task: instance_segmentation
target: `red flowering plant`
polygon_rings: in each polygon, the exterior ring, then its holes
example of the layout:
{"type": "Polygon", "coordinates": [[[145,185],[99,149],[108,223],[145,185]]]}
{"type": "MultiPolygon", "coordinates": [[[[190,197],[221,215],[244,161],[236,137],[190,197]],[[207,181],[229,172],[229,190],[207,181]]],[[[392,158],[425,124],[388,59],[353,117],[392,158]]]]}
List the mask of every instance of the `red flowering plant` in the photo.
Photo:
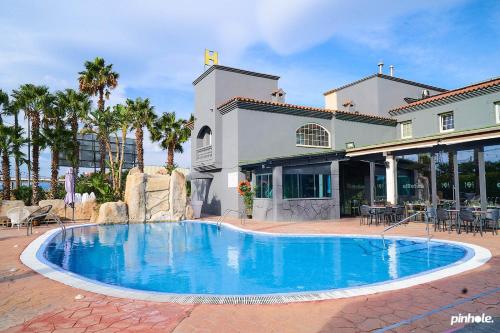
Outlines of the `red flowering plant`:
{"type": "Polygon", "coordinates": [[[252,191],[252,187],[250,182],[246,180],[244,180],[239,183],[238,188],[238,192],[243,198],[244,203],[247,210],[247,212],[251,212],[253,204],[253,200],[254,192],[252,191]]]}

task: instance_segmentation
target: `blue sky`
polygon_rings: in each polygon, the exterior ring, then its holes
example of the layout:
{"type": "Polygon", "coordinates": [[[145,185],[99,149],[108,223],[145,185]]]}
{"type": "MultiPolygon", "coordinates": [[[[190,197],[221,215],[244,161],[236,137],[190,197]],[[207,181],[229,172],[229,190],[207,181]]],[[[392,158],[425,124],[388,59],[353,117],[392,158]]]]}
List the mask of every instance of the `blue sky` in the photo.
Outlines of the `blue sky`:
{"type": "MultiPolygon", "coordinates": [[[[191,83],[203,70],[203,50],[207,48],[219,51],[220,64],[280,75],[280,85],[287,93],[287,102],[322,107],[324,102],[322,93],[327,90],[374,73],[380,60],[395,66],[396,76],[450,89],[500,75],[500,2],[453,0],[427,1],[338,1],[328,0],[184,1],[29,1],[1,0],[0,5],[0,89],[8,91],[24,83],[47,84],[53,91],[76,86],[77,72],[83,69],[83,61],[102,56],[121,74],[119,87],[112,94],[110,104],[122,102],[125,98],[150,97],[158,112],[173,111],[186,118],[193,110],[193,91],[191,83]]],[[[166,154],[148,140],[146,144],[146,164],[165,164],[166,154]]],[[[175,156],[179,166],[190,166],[189,153],[175,156]]],[[[42,174],[49,174],[47,169],[49,153],[42,154],[42,174]]],[[[184,147],[189,152],[189,144],[184,147]]]]}

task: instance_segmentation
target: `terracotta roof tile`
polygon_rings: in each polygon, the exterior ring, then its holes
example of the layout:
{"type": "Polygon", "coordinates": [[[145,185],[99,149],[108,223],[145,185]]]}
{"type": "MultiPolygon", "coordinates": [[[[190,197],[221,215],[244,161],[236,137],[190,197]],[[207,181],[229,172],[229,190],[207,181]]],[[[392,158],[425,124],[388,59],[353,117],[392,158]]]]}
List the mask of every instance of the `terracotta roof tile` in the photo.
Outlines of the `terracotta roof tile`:
{"type": "Polygon", "coordinates": [[[226,101],[218,106],[217,109],[223,108],[224,107],[235,101],[246,102],[261,104],[280,107],[285,107],[303,110],[309,111],[330,113],[333,114],[339,114],[356,116],[360,117],[364,117],[381,120],[388,121],[397,121],[392,118],[366,114],[360,113],[329,109],[298,105],[283,103],[269,101],[259,100],[251,98],[237,96],[239,97],[234,97],[226,101]]]}
{"type": "Polygon", "coordinates": [[[391,113],[418,106],[452,97],[488,88],[498,85],[500,85],[500,77],[492,79],[464,87],[442,93],[423,99],[398,107],[389,111],[391,113]]]}

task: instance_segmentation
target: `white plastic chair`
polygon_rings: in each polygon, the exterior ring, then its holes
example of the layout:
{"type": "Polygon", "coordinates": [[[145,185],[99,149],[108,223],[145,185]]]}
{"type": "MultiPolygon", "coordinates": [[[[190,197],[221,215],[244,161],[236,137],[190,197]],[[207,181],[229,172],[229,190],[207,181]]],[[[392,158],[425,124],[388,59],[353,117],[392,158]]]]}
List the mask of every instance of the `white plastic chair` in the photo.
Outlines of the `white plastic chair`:
{"type": "Polygon", "coordinates": [[[7,216],[10,220],[11,224],[11,228],[13,228],[16,223],[19,231],[19,229],[21,224],[25,223],[27,218],[31,215],[30,214],[29,210],[24,207],[14,207],[7,212],[7,216]]]}

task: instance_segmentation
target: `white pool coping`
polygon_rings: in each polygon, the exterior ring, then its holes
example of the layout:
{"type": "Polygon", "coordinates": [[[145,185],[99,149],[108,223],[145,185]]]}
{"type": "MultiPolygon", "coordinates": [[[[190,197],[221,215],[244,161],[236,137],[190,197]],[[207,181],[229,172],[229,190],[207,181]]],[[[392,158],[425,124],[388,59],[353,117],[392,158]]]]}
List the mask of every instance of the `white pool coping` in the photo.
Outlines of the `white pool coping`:
{"type": "MultiPolygon", "coordinates": [[[[21,254],[20,259],[28,267],[46,277],[72,287],[95,293],[114,297],[161,302],[170,302],[184,304],[200,303],[207,304],[269,304],[312,301],[335,299],[366,295],[407,288],[445,278],[477,268],[486,263],[492,256],[490,250],[477,245],[449,240],[433,239],[432,241],[460,246],[466,249],[468,253],[461,260],[446,266],[407,277],[363,286],[321,291],[272,294],[242,295],[181,294],[145,291],[106,284],[98,281],[92,280],[65,270],[47,261],[41,254],[50,240],[62,230],[58,228],[48,231],[31,242],[21,254]]],[[[376,238],[380,239],[380,235],[346,234],[295,234],[262,232],[243,229],[230,224],[222,223],[225,227],[234,229],[238,231],[263,235],[295,237],[341,237],[364,238],[376,238]]],[[[426,241],[425,237],[385,236],[385,239],[400,239],[426,241]]],[[[84,224],[65,227],[69,229],[80,227],[92,226],[95,224],[84,224]]],[[[206,221],[186,221],[182,223],[203,223],[214,224],[214,222],[206,221]]]]}

